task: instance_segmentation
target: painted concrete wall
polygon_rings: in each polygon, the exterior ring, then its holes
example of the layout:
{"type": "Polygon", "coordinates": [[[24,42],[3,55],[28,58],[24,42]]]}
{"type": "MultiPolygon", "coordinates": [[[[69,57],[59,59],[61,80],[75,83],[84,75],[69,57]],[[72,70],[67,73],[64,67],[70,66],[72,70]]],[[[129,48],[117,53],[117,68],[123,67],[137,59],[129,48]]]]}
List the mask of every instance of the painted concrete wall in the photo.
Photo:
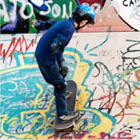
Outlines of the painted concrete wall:
{"type": "MultiPolygon", "coordinates": [[[[0,0],[0,24],[1,32],[4,33],[35,33],[40,32],[32,27],[32,21],[35,19],[43,20],[54,19],[59,20],[67,18],[72,16],[72,12],[75,8],[77,6],[77,2],[78,0],[48,0],[42,4],[48,7],[44,10],[33,5],[31,2],[32,1],[39,6],[40,3],[37,2],[37,0],[0,0]]],[[[91,6],[95,11],[96,15],[95,25],[94,26],[90,26],[82,31],[83,32],[98,32],[105,31],[103,32],[112,31],[140,31],[140,12],[139,8],[140,2],[139,0],[79,0],[80,4],[81,3],[87,4],[91,6]]],[[[39,2],[44,1],[46,0],[40,0],[41,1],[39,2]]]]}
{"type": "Polygon", "coordinates": [[[28,0],[0,0],[0,79],[0,140],[35,139],[99,139],[123,139],[140,140],[140,97],[139,93],[140,87],[140,42],[139,38],[140,34],[138,31],[140,30],[140,12],[139,8],[140,2],[139,0],[69,0],[48,0],[43,4],[47,6],[48,9],[44,11],[36,7],[28,0]],[[96,21],[94,26],[89,26],[78,33],[75,33],[72,39],[65,50],[65,57],[69,72],[66,78],[75,80],[78,86],[78,96],[77,109],[81,111],[81,118],[79,119],[73,132],[59,132],[55,131],[54,127],[55,109],[53,91],[53,87],[45,82],[39,70],[34,57],[34,53],[37,44],[42,34],[36,29],[32,28],[32,20],[36,19],[45,20],[52,18],[58,20],[68,18],[72,13],[78,2],[87,4],[94,8],[96,13],[96,21]]]}
{"type": "Polygon", "coordinates": [[[77,104],[77,109],[81,111],[81,116],[73,132],[57,132],[54,128],[55,109],[53,91],[53,86],[46,84],[38,69],[34,55],[35,49],[41,34],[29,34],[1,35],[0,42],[0,88],[1,86],[0,100],[1,104],[0,109],[0,140],[4,140],[8,139],[12,140],[19,139],[84,139],[92,139],[96,138],[107,139],[131,139],[136,140],[140,139],[139,131],[140,127],[140,94],[139,96],[140,90],[140,43],[139,39],[140,33],[138,32],[104,32],[100,33],[75,33],[71,41],[65,51],[65,56],[66,62],[69,68],[69,75],[65,78],[76,80],[78,87],[78,94],[79,98],[77,104]]]}

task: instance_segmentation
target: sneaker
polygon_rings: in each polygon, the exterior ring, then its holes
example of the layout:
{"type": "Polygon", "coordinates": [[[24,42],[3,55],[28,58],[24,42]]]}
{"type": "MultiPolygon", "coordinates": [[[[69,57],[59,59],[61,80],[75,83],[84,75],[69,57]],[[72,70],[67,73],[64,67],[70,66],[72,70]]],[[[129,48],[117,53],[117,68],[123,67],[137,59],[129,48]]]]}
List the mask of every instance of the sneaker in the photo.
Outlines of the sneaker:
{"type": "Polygon", "coordinates": [[[74,111],[76,112],[70,112],[65,115],[59,117],[60,120],[65,121],[70,121],[76,119],[78,117],[79,117],[80,114],[79,111],[74,111]]]}

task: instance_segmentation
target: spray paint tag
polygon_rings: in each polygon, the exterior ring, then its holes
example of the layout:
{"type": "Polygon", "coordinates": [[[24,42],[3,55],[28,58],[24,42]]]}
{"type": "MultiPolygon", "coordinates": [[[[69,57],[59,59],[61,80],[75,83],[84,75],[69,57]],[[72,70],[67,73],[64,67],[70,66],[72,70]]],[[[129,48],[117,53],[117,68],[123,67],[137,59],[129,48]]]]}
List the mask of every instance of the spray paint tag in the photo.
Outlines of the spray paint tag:
{"type": "Polygon", "coordinates": [[[140,1],[138,0],[133,1],[131,0],[113,0],[112,3],[113,1],[113,6],[114,6],[116,10],[119,15],[128,25],[137,30],[140,30],[140,1]]]}
{"type": "Polygon", "coordinates": [[[45,4],[45,0],[30,0],[31,3],[39,9],[44,11],[48,8],[47,7],[45,4]]]}

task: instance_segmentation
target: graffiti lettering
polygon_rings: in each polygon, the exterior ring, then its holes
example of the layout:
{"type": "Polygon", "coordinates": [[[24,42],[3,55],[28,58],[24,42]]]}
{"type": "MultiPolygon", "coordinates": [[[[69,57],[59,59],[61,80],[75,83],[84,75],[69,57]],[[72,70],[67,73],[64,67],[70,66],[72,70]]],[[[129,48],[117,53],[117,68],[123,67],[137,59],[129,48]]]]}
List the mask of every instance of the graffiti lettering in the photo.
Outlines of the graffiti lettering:
{"type": "Polygon", "coordinates": [[[126,60],[127,60],[131,61],[127,67],[128,68],[135,68],[139,67],[140,59],[140,41],[136,40],[127,40],[125,41],[132,42],[132,46],[131,44],[127,49],[127,51],[123,53],[122,51],[122,56],[123,62],[124,64],[126,60]]]}
{"type": "Polygon", "coordinates": [[[110,34],[110,38],[103,39],[108,33],[103,34],[98,33],[86,35],[86,39],[90,40],[87,42],[85,48],[81,49],[84,42],[81,43],[77,42],[81,39],[81,34],[75,35],[74,42],[68,46],[65,50],[64,56],[68,67],[69,67],[69,74],[67,78],[76,81],[78,88],[77,110],[80,110],[80,116],[73,131],[63,132],[59,132],[54,130],[55,111],[53,89],[50,85],[45,82],[40,74],[36,61],[31,61],[34,56],[34,48],[30,48],[34,45],[36,39],[35,35],[26,35],[10,36],[10,41],[7,42],[8,35],[2,35],[0,46],[0,56],[6,57],[4,63],[0,63],[3,65],[8,65],[6,58],[10,59],[13,53],[13,60],[11,65],[3,68],[0,72],[1,76],[1,99],[2,104],[1,113],[1,137],[6,139],[9,137],[24,139],[42,139],[40,138],[49,139],[124,139],[128,139],[139,140],[140,121],[140,94],[139,96],[140,88],[140,65],[139,60],[140,42],[138,39],[139,33],[132,33],[116,36],[116,33],[110,34]],[[89,55],[90,53],[100,55],[94,59],[89,55]],[[16,52],[26,53],[23,59],[22,54],[16,55],[16,52]],[[101,40],[97,41],[97,34],[101,40]],[[113,40],[120,40],[115,44],[113,40]],[[77,43],[73,48],[69,46],[72,46],[77,43]],[[90,47],[94,45],[96,44],[96,47],[90,47]],[[115,45],[116,47],[111,47],[115,45]],[[90,42],[91,37],[91,44],[90,42]]]}
{"type": "Polygon", "coordinates": [[[72,138],[77,139],[82,139],[85,135],[89,133],[88,131],[78,131],[70,132],[72,131],[66,132],[61,132],[57,131],[59,132],[56,131],[51,137],[48,138],[50,139],[54,138],[52,139],[59,139],[57,138],[64,139],[74,139],[72,138]]]}
{"type": "MultiPolygon", "coordinates": [[[[61,132],[57,131],[50,137],[48,138],[51,139],[59,139],[57,138],[62,139],[83,139],[84,136],[90,132],[86,131],[80,131],[68,132],[70,131],[66,132],[61,132]]],[[[123,131],[120,132],[119,133],[118,131],[117,136],[112,136],[103,132],[100,133],[100,138],[104,140],[104,139],[108,138],[109,139],[132,139],[131,134],[123,131]]],[[[88,138],[91,139],[96,139],[96,136],[92,135],[89,135],[88,138]]]]}
{"type": "MultiPolygon", "coordinates": [[[[0,10],[0,15],[4,16],[4,21],[7,22],[14,21],[14,20],[16,17],[17,8],[17,4],[18,2],[22,5],[20,9],[20,14],[23,19],[27,19],[31,18],[34,14],[34,12],[32,4],[27,1],[19,0],[10,0],[11,4],[12,4],[13,10],[8,12],[4,0],[1,0],[0,3],[0,4],[2,8],[0,10]],[[27,16],[24,11],[27,9],[28,6],[29,11],[30,11],[27,16]]],[[[54,4],[51,8],[50,4],[54,3],[51,1],[46,1],[45,3],[47,7],[47,11],[40,11],[39,15],[46,15],[50,13],[51,13],[54,18],[61,16],[62,13],[62,18],[69,18],[67,17],[71,16],[72,10],[72,3],[70,0],[69,5],[69,11],[70,15],[67,15],[67,8],[66,4],[63,4],[62,6],[62,10],[59,4],[54,4]]]]}
{"type": "Polygon", "coordinates": [[[123,2],[122,2],[124,6],[128,7],[129,6],[130,7],[134,5],[135,3],[139,1],[140,0],[133,0],[135,1],[131,0],[123,0],[123,2]]]}
{"type": "Polygon", "coordinates": [[[140,18],[140,9],[139,11],[140,7],[139,8],[140,1],[138,0],[124,0],[121,2],[117,0],[113,0],[114,4],[115,2],[114,7],[119,15],[121,16],[121,18],[133,28],[137,30],[139,30],[140,24],[139,20],[140,18]],[[127,15],[126,13],[127,11],[127,15]]]}
{"type": "Polygon", "coordinates": [[[29,2],[20,0],[10,0],[10,1],[13,6],[13,9],[9,14],[6,8],[6,6],[3,0],[1,0],[0,3],[1,6],[2,4],[2,9],[0,9],[1,16],[2,15],[4,15],[4,21],[8,22],[13,21],[14,21],[14,20],[16,16],[17,7],[17,3],[20,2],[22,5],[20,11],[21,17],[25,18],[23,19],[27,19],[31,18],[31,17],[33,14],[33,7],[29,2]],[[29,15],[26,15],[24,12],[27,6],[29,7],[30,11],[29,15]],[[12,15],[10,17],[7,15],[12,15]]]}
{"type": "Polygon", "coordinates": [[[0,1],[0,5],[1,7],[0,11],[0,15],[4,15],[4,21],[8,21],[6,22],[10,21],[7,11],[4,1],[0,1]]]}
{"type": "MultiPolygon", "coordinates": [[[[32,17],[33,13],[33,8],[31,4],[27,2],[23,3],[20,11],[21,17],[25,18],[23,19],[28,19],[32,17]],[[25,15],[24,12],[27,6],[29,7],[30,11],[29,15],[25,15]]],[[[21,3],[21,0],[20,1],[21,3]]]]}
{"type": "Polygon", "coordinates": [[[61,11],[61,10],[58,4],[54,4],[54,6],[52,8],[52,14],[54,17],[58,17],[60,15],[61,11]]]}
{"type": "Polygon", "coordinates": [[[69,5],[69,11],[70,15],[67,15],[66,9],[66,5],[63,5],[63,13],[62,18],[66,18],[71,17],[72,11],[72,2],[70,2],[69,5]]]}
{"type": "Polygon", "coordinates": [[[51,13],[54,18],[58,17],[62,14],[61,13],[63,13],[62,16],[62,18],[69,18],[67,17],[71,16],[72,10],[72,3],[70,0],[69,5],[69,11],[70,15],[67,15],[67,11],[66,6],[67,8],[66,4],[63,4],[62,9],[61,9],[60,5],[56,4],[53,5],[51,9],[50,4],[54,2],[50,1],[47,1],[45,4],[47,5],[48,9],[47,11],[40,11],[40,15],[46,15],[50,13],[51,13]]]}
{"type": "Polygon", "coordinates": [[[47,11],[40,11],[40,15],[46,15],[50,13],[51,11],[50,3],[51,4],[54,2],[50,0],[51,1],[46,1],[45,3],[47,7],[47,11]]]}
{"type": "Polygon", "coordinates": [[[112,139],[125,139],[129,140],[127,139],[132,139],[131,134],[130,133],[122,132],[124,131],[120,132],[117,133],[117,137],[109,135],[103,132],[100,134],[102,139],[107,139],[105,138],[112,139]]]}
{"type": "Polygon", "coordinates": [[[3,58],[3,62],[5,59],[5,57],[10,57],[10,63],[11,63],[13,56],[14,52],[19,52],[17,53],[21,52],[22,54],[28,51],[29,48],[34,46],[34,44],[37,38],[37,35],[34,40],[33,38],[28,45],[27,42],[27,40],[26,40],[24,35],[23,34],[21,39],[21,37],[16,40],[16,38],[14,37],[12,38],[11,43],[10,43],[8,48],[7,49],[3,49],[4,45],[3,43],[1,44],[0,45],[0,56],[4,57],[3,58]],[[22,49],[25,48],[24,50],[22,49]],[[24,44],[24,48],[23,46],[24,44]]]}

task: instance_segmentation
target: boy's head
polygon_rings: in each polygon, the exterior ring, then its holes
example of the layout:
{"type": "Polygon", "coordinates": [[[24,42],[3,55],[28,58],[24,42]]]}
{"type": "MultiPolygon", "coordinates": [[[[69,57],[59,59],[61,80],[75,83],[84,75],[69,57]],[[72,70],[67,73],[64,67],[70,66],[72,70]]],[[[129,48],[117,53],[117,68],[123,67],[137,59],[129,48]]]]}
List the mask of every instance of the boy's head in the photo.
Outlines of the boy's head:
{"type": "Polygon", "coordinates": [[[88,24],[94,24],[95,16],[95,12],[94,11],[90,6],[86,5],[78,5],[74,11],[72,16],[75,22],[77,23],[75,28],[78,29],[82,28],[88,24]]]}

